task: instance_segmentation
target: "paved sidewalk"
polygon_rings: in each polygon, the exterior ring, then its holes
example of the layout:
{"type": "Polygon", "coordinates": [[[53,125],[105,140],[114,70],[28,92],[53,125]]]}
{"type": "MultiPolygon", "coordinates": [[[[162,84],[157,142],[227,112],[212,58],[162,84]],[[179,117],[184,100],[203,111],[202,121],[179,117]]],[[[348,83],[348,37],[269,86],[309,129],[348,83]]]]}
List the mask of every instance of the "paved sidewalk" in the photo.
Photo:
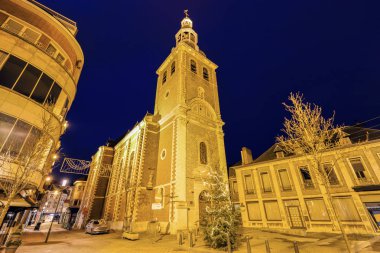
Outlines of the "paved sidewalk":
{"type": "MultiPolygon", "coordinates": [[[[217,252],[222,252],[207,247],[199,237],[194,248],[189,248],[186,243],[179,248],[175,235],[167,235],[160,238],[158,237],[154,239],[150,236],[146,234],[142,234],[140,240],[132,241],[121,239],[121,233],[113,233],[101,235],[90,235],[86,234],[82,231],[68,231],[60,228],[58,224],[54,224],[53,229],[47,244],[44,243],[48,227],[45,223],[40,231],[36,232],[31,229],[25,231],[23,237],[23,245],[18,249],[17,253],[113,253],[132,253],[147,252],[151,253],[190,252],[206,253],[217,252]]],[[[340,235],[317,233],[310,234],[306,237],[265,231],[253,230],[243,230],[244,234],[252,237],[250,244],[252,249],[252,253],[266,252],[265,245],[265,240],[268,240],[272,253],[294,252],[293,242],[297,240],[299,247],[299,253],[331,253],[346,252],[344,242],[340,235]]],[[[380,237],[350,237],[355,252],[371,253],[376,252],[380,252],[380,237]]],[[[235,253],[247,253],[246,244],[244,241],[240,248],[235,253]]]]}

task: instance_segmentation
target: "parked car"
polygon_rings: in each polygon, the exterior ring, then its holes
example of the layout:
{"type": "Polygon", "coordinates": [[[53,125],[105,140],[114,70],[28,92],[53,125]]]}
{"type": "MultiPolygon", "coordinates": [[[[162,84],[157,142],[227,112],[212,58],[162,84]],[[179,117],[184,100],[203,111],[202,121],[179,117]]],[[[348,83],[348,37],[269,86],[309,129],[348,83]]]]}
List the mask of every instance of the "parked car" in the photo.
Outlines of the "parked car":
{"type": "Polygon", "coordinates": [[[109,232],[109,230],[108,225],[106,221],[101,219],[102,220],[92,220],[86,225],[85,232],[93,235],[94,234],[110,233],[109,232]]]}

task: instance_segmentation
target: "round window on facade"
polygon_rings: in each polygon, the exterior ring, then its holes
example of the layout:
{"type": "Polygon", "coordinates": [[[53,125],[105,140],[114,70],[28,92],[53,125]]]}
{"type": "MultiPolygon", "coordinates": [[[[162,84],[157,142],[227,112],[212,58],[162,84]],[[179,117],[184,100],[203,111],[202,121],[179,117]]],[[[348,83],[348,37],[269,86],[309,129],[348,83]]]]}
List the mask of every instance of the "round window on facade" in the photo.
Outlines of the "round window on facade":
{"type": "Polygon", "coordinates": [[[166,149],[163,149],[161,153],[161,160],[164,160],[166,156],[166,149]]]}

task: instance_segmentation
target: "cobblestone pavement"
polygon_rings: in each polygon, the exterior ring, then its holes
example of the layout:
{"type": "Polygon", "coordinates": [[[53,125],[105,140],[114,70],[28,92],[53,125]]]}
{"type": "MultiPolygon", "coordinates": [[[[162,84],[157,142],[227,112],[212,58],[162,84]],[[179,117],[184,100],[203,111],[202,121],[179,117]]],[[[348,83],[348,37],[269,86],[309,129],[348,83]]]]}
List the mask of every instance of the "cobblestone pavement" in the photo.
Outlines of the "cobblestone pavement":
{"type": "MultiPolygon", "coordinates": [[[[200,238],[196,241],[194,248],[189,248],[187,242],[183,246],[178,246],[176,236],[170,235],[155,238],[146,234],[142,234],[141,239],[136,241],[132,241],[121,239],[121,234],[116,232],[102,235],[90,235],[86,234],[82,231],[66,231],[55,224],[47,244],[44,243],[47,229],[46,225],[42,228],[42,232],[34,232],[31,229],[24,232],[22,245],[17,251],[17,253],[101,253],[133,253],[146,252],[153,253],[182,252],[196,252],[200,253],[213,252],[221,252],[206,247],[200,238]]],[[[250,242],[252,253],[261,252],[266,253],[266,248],[265,241],[268,240],[271,253],[278,253],[294,252],[294,241],[298,243],[300,253],[325,253],[346,252],[344,243],[341,236],[337,235],[318,233],[309,234],[306,237],[265,231],[251,230],[244,230],[244,235],[251,237],[250,242]]],[[[380,252],[380,237],[350,237],[354,252],[369,253],[380,252]]],[[[246,242],[243,242],[239,249],[233,252],[242,253],[247,253],[247,247],[246,242]]]]}

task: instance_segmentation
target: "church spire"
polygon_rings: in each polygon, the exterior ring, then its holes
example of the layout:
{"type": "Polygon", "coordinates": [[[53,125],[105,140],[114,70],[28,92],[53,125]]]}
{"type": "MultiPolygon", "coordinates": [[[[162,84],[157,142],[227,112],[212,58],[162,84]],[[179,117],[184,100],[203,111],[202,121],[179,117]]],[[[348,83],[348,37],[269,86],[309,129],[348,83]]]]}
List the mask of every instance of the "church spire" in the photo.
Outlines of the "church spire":
{"type": "Polygon", "coordinates": [[[184,10],[185,17],[182,19],[181,23],[181,27],[179,31],[177,33],[175,37],[176,37],[176,46],[177,46],[181,43],[185,43],[197,50],[199,50],[197,43],[198,43],[198,37],[197,33],[193,30],[193,23],[189,16],[188,10],[184,10]]]}

